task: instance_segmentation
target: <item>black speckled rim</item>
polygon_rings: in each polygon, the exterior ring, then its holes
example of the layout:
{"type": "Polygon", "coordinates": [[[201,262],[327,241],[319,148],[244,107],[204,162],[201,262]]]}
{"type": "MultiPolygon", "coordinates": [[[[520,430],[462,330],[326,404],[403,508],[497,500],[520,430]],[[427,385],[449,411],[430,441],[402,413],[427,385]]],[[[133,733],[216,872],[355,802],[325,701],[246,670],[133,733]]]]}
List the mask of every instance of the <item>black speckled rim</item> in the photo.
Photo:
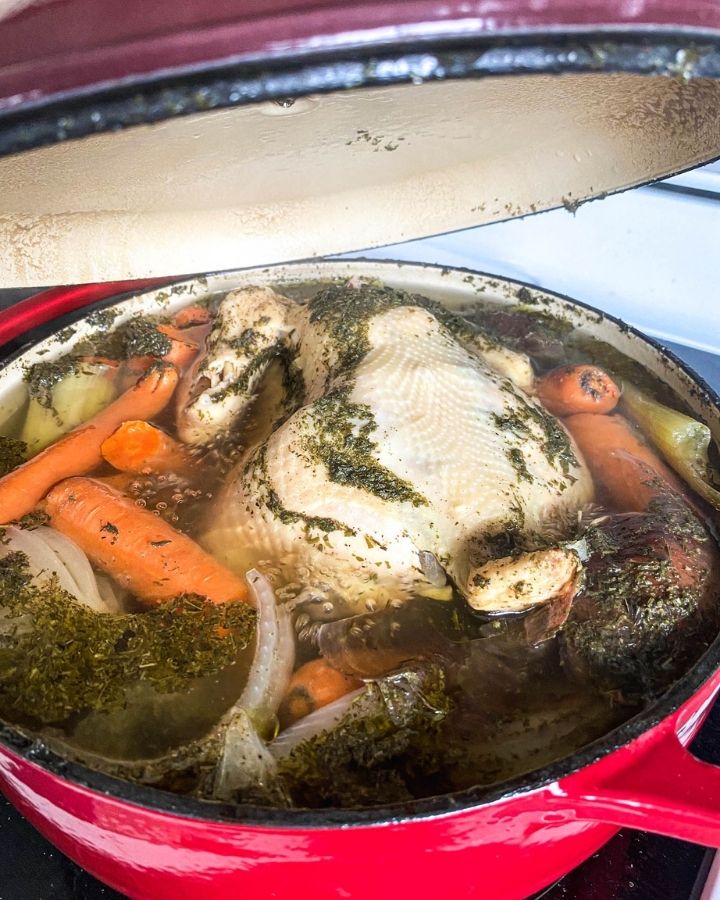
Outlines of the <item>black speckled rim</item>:
{"type": "Polygon", "coordinates": [[[330,53],[280,56],[274,59],[247,57],[234,61],[190,67],[171,76],[146,76],[65,93],[0,114],[0,156],[81,137],[203,112],[266,101],[290,99],[314,93],[432,81],[502,75],[620,72],[684,78],[720,78],[720,33],[663,27],[647,27],[628,32],[613,27],[602,31],[577,28],[558,32],[477,36],[473,38],[431,37],[358,48],[350,47],[330,53]]]}
{"type": "MultiPolygon", "coordinates": [[[[12,726],[0,725],[0,742],[21,757],[68,781],[131,804],[161,813],[221,823],[280,829],[316,829],[375,825],[429,819],[478,807],[533,792],[581,770],[626,745],[671,715],[703,686],[720,665],[720,639],[719,635],[696,664],[665,694],[645,710],[578,752],[537,770],[490,788],[477,787],[458,792],[405,803],[352,810],[289,810],[247,805],[229,805],[183,797],[153,788],[138,785],[94,771],[80,764],[69,762],[49,749],[39,740],[33,740],[12,726]]],[[[520,289],[537,291],[581,309],[648,344],[660,353],[672,367],[681,370],[693,383],[703,404],[710,410],[720,411],[720,396],[686,364],[658,342],[617,318],[563,294],[521,281],[465,268],[404,261],[354,258],[353,263],[452,271],[493,280],[520,289]]],[[[78,321],[92,311],[153,290],[126,292],[73,314],[72,321],[78,321]]],[[[2,359],[5,364],[25,352],[33,343],[29,343],[2,359]]]]}

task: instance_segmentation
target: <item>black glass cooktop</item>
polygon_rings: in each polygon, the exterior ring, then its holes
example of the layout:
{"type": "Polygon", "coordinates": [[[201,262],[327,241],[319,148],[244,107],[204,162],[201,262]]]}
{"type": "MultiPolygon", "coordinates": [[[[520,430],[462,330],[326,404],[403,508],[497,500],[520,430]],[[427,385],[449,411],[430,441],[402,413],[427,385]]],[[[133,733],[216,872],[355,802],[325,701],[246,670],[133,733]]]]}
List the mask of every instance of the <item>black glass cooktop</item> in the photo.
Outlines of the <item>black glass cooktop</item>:
{"type": "MultiPolygon", "coordinates": [[[[699,900],[714,852],[700,846],[625,829],[585,863],[533,899],[552,900],[699,900]]],[[[123,896],[94,879],[48,843],[0,794],[0,900],[123,900],[123,896]]],[[[700,759],[720,765],[720,703],[717,704],[691,749],[700,759]]],[[[720,390],[720,357],[671,344],[670,348],[683,358],[715,388],[720,390]]],[[[20,298],[17,293],[0,291],[0,308],[20,298]]]]}

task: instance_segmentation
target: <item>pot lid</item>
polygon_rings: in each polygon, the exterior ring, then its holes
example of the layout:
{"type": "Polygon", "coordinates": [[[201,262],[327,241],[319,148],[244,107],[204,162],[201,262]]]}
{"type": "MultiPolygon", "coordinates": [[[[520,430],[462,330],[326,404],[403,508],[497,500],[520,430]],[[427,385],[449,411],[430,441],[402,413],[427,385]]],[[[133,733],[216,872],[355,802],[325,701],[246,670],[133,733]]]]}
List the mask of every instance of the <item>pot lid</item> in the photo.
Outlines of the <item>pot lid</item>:
{"type": "Polygon", "coordinates": [[[668,0],[588,4],[493,2],[494,18],[477,3],[370,3],[350,9],[339,2],[169,2],[85,0],[0,1],[0,129],[0,285],[25,286],[174,275],[328,255],[455,230],[563,205],[572,210],[582,201],[672,174],[720,155],[720,8],[714,2],[684,10],[668,0]]]}

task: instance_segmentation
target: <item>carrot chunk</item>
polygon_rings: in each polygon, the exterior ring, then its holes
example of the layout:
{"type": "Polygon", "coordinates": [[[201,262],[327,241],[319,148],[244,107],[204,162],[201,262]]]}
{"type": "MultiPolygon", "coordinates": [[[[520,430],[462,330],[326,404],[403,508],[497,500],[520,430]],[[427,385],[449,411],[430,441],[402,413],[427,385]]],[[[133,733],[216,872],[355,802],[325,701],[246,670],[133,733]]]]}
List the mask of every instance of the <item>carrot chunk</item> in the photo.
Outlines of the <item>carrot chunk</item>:
{"type": "Polygon", "coordinates": [[[620,390],[610,376],[602,369],[593,365],[582,364],[559,367],[549,372],[537,381],[537,396],[552,415],[565,416],[582,413],[606,414],[614,409],[620,399],[620,390]]]}
{"type": "Polygon", "coordinates": [[[306,663],[299,668],[292,676],[279,710],[279,717],[283,727],[328,704],[362,685],[360,680],[344,674],[330,666],[325,659],[319,658],[306,663]]]}
{"type": "Polygon", "coordinates": [[[103,442],[101,449],[103,457],[115,468],[122,472],[139,473],[164,473],[169,472],[182,473],[189,468],[190,460],[186,450],[180,443],[155,426],[143,420],[132,420],[123,423],[112,435],[103,442]]]}

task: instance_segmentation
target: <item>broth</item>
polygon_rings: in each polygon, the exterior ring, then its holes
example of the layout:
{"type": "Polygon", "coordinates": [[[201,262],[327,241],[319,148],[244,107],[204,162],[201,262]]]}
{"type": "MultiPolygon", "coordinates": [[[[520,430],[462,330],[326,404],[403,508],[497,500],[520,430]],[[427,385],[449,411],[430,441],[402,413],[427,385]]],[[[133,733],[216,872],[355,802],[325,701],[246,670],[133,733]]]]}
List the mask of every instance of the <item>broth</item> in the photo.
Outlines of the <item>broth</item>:
{"type": "Polygon", "coordinates": [[[711,641],[717,629],[718,555],[709,507],[687,486],[635,422],[685,405],[645,368],[536,305],[526,291],[512,307],[479,300],[461,316],[433,301],[371,281],[289,283],[213,296],[175,312],[115,322],[112,311],[94,315],[94,330],[61,356],[25,369],[28,398],[5,404],[0,504],[6,511],[0,574],[0,714],[70,757],[123,777],[202,798],[281,805],[358,807],[496,784],[570,754],[635,714],[683,673],[711,641]],[[608,398],[609,409],[585,411],[614,381],[624,383],[624,399],[608,398]],[[582,366],[584,380],[559,387],[558,367],[582,366]]]}

